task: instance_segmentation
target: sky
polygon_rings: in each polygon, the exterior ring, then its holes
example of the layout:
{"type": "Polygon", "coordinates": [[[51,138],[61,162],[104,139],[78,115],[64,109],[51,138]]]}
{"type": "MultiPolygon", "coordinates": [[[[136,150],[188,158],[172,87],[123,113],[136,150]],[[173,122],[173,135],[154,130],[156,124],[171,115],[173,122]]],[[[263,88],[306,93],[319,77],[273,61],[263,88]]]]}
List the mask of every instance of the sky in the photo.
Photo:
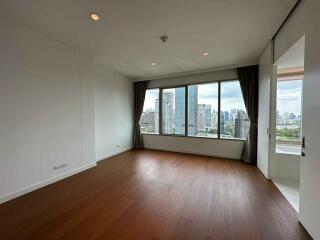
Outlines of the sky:
{"type": "Polygon", "coordinates": [[[159,95],[159,89],[150,89],[146,91],[145,101],[143,111],[146,111],[148,109],[155,109],[155,100],[158,99],[159,95]]]}
{"type": "Polygon", "coordinates": [[[293,81],[278,81],[277,88],[277,109],[279,112],[281,114],[285,112],[293,113],[297,115],[302,113],[301,112],[301,102],[302,84],[302,80],[297,80],[293,81]]]}
{"type": "MultiPolygon", "coordinates": [[[[221,83],[221,111],[231,111],[231,109],[241,109],[245,110],[244,102],[243,101],[240,85],[238,81],[227,81],[221,83]]],[[[218,110],[218,83],[210,83],[208,84],[202,84],[198,85],[198,104],[212,104],[212,110],[218,110]]]]}

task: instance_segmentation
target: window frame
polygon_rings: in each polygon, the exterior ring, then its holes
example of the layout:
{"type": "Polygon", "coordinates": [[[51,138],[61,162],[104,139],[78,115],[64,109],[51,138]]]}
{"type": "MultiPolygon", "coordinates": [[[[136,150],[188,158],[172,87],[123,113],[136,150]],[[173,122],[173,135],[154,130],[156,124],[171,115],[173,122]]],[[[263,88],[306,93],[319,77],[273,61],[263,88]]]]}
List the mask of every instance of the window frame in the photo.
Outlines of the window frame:
{"type": "Polygon", "coordinates": [[[242,142],[246,141],[246,139],[234,138],[221,138],[220,130],[221,128],[220,124],[221,124],[220,120],[221,116],[221,83],[223,82],[227,82],[240,81],[237,79],[227,79],[223,80],[219,80],[199,82],[200,83],[194,82],[184,84],[180,84],[167,86],[147,88],[147,90],[152,89],[159,89],[159,133],[141,133],[144,135],[166,136],[175,137],[182,137],[202,139],[220,140],[225,141],[242,141],[242,142]],[[210,83],[217,83],[218,85],[218,117],[217,136],[216,138],[212,137],[200,136],[188,136],[188,87],[194,85],[208,84],[210,83]],[[163,90],[165,89],[180,88],[184,86],[185,92],[185,134],[169,134],[163,133],[162,128],[162,100],[163,90]]]}

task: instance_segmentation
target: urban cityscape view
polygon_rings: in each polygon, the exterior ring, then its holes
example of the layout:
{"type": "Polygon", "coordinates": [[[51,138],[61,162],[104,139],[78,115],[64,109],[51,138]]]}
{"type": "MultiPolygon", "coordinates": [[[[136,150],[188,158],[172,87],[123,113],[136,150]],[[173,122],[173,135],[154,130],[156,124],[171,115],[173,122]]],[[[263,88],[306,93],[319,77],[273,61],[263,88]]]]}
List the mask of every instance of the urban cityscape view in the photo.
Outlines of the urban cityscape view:
{"type": "Polygon", "coordinates": [[[301,143],[301,126],[302,122],[301,109],[302,83],[302,80],[282,80],[277,82],[277,102],[276,125],[276,138],[277,142],[301,143]]]}
{"type": "MultiPolygon", "coordinates": [[[[188,135],[191,136],[218,138],[218,83],[207,83],[209,84],[188,85],[188,135]]],[[[220,138],[236,138],[245,139],[249,130],[250,124],[243,102],[239,81],[221,82],[221,102],[220,125],[220,138]]],[[[178,88],[164,89],[162,95],[162,134],[168,134],[185,135],[185,87],[178,88]]],[[[149,89],[146,94],[144,109],[140,120],[141,130],[144,133],[159,133],[159,89],[149,89]]]]}

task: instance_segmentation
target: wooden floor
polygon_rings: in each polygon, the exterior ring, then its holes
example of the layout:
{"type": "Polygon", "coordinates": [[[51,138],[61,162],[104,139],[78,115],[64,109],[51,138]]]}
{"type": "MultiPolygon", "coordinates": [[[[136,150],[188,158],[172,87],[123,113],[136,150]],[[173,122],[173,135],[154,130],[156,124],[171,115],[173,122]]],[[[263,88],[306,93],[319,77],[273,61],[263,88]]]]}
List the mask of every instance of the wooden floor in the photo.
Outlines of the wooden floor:
{"type": "Polygon", "coordinates": [[[18,240],[53,239],[112,239],[160,239],[231,240],[242,239],[246,240],[263,239],[282,240],[311,239],[298,222],[297,214],[272,183],[266,180],[256,168],[237,161],[191,155],[148,150],[141,151],[130,151],[101,162],[94,168],[4,204],[0,205],[0,239],[18,240]]]}

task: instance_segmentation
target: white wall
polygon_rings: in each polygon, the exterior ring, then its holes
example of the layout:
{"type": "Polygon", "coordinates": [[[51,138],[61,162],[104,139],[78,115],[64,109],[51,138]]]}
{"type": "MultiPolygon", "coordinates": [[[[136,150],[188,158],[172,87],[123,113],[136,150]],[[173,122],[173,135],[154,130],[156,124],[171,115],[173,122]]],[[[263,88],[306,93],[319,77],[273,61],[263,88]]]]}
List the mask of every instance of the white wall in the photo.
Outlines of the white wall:
{"type": "Polygon", "coordinates": [[[320,88],[320,34],[319,27],[320,17],[319,13],[320,5],[320,1],[314,0],[306,0],[301,2],[299,6],[275,39],[275,61],[284,53],[298,40],[305,34],[305,69],[303,85],[303,135],[306,136],[306,150],[305,148],[306,157],[302,158],[300,164],[300,196],[299,217],[300,221],[313,238],[314,240],[320,240],[320,209],[319,205],[320,201],[320,163],[319,159],[320,153],[320,130],[319,126],[320,118],[320,96],[319,92],[320,88]]]}
{"type": "Polygon", "coordinates": [[[150,135],[144,134],[143,136],[145,147],[151,149],[164,150],[178,152],[195,154],[211,156],[221,157],[235,159],[240,159],[242,151],[244,145],[244,141],[238,140],[224,140],[189,137],[165,136],[150,135]]]}
{"type": "Polygon", "coordinates": [[[274,60],[277,61],[282,55],[286,53],[288,49],[292,46],[304,35],[305,31],[305,18],[306,6],[305,1],[315,1],[313,0],[304,0],[295,10],[291,16],[278,34],[274,40],[274,60]]]}
{"type": "Polygon", "coordinates": [[[222,70],[204,73],[187,75],[174,77],[159,79],[150,81],[148,87],[150,88],[161,87],[174,86],[183,84],[198,83],[203,83],[212,81],[225,80],[233,80],[238,79],[238,77],[237,72],[235,68],[232,69],[222,70]]]}
{"type": "Polygon", "coordinates": [[[133,107],[133,85],[130,79],[123,76],[116,72],[103,69],[104,68],[95,69],[97,74],[96,83],[96,95],[95,99],[96,105],[95,112],[96,110],[96,156],[97,160],[101,160],[118,153],[131,149],[132,145],[132,139],[133,107]]]}
{"type": "Polygon", "coordinates": [[[272,178],[280,178],[292,180],[296,180],[300,181],[300,155],[287,154],[279,153],[275,153],[274,156],[274,160],[273,164],[275,165],[272,174],[272,178]]]}
{"type": "MultiPolygon", "coordinates": [[[[98,90],[98,105],[105,100],[114,99],[121,111],[131,111],[130,80],[126,84],[124,78],[94,63],[92,59],[76,50],[48,37],[30,27],[16,22],[12,19],[0,18],[0,144],[0,203],[90,167],[95,166],[96,162],[95,147],[95,80],[99,85],[98,89],[109,87],[108,91],[102,92],[98,90]],[[66,163],[67,167],[56,170],[52,167],[66,163]],[[129,95],[123,102],[115,97],[129,95]],[[110,85],[104,85],[104,81],[110,81],[110,85]],[[103,95],[109,96],[103,99],[103,95]],[[120,95],[119,91],[124,91],[120,95]]],[[[123,125],[120,132],[121,138],[126,139],[129,143],[131,139],[131,121],[130,114],[123,114],[127,119],[129,123],[125,124],[114,117],[104,123],[116,130],[120,128],[119,124],[123,125]]],[[[108,134],[109,128],[104,128],[105,132],[99,132],[98,136],[104,134],[115,139],[114,132],[108,134]]],[[[105,153],[112,153],[112,147],[105,144],[105,153]]],[[[98,113],[98,130],[103,126],[98,113]]],[[[96,142],[100,147],[101,136],[96,142]]]]}
{"type": "MultiPolygon", "coordinates": [[[[184,137],[169,136],[149,135],[143,135],[144,143],[146,148],[179,152],[213,156],[230,158],[235,159],[240,159],[244,143],[242,140],[221,140],[204,138],[184,137]]],[[[222,80],[235,80],[238,78],[236,69],[230,69],[226,70],[223,70],[205,73],[182,76],[162,79],[152,80],[150,81],[148,86],[149,88],[173,86],[192,83],[201,83],[222,80]]]]}
{"type": "Polygon", "coordinates": [[[272,77],[273,71],[272,48],[272,44],[270,43],[261,55],[259,61],[259,101],[258,124],[258,134],[257,157],[257,167],[259,168],[266,178],[269,178],[269,132],[270,126],[269,122],[270,108],[270,94],[272,77]]]}

